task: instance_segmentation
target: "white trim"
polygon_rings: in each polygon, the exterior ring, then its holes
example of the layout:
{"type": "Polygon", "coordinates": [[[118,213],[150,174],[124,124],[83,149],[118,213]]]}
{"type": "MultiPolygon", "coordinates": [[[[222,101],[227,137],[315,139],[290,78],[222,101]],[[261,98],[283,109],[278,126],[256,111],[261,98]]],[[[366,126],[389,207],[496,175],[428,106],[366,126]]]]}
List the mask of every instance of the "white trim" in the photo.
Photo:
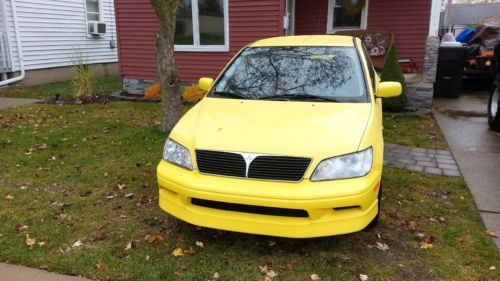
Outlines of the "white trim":
{"type": "Polygon", "coordinates": [[[365,6],[362,11],[361,18],[361,23],[360,28],[340,28],[334,29],[333,26],[333,19],[335,4],[335,0],[328,0],[328,8],[326,33],[329,34],[333,34],[338,31],[367,29],[368,14],[369,0],[365,0],[365,6]]]}
{"type": "Polygon", "coordinates": [[[440,20],[440,16],[442,3],[442,0],[432,0],[431,6],[431,10],[429,24],[429,36],[438,36],[440,20]]]}
{"type": "Polygon", "coordinates": [[[193,29],[193,45],[174,45],[174,51],[179,52],[228,52],[230,48],[229,47],[229,15],[228,0],[224,0],[223,4],[224,6],[224,45],[200,45],[199,26],[198,0],[191,0],[192,7],[193,29]]]}

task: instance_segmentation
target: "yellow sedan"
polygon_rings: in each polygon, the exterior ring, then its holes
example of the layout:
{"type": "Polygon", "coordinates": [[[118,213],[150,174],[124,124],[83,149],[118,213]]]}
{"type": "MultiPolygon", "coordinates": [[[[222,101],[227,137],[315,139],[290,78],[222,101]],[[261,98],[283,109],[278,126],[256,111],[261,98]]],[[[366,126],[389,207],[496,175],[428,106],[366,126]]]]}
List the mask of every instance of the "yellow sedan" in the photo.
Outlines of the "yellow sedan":
{"type": "Polygon", "coordinates": [[[380,82],[359,39],[347,36],[298,36],[270,38],[255,42],[242,49],[225,68],[217,79],[201,78],[198,86],[207,92],[206,96],[179,121],[165,142],[163,157],[157,168],[160,207],[169,214],[194,225],[225,230],[256,234],[296,238],[321,237],[355,232],[377,224],[380,202],[383,155],[382,116],[382,98],[398,96],[401,92],[401,85],[396,82],[380,82]]]}

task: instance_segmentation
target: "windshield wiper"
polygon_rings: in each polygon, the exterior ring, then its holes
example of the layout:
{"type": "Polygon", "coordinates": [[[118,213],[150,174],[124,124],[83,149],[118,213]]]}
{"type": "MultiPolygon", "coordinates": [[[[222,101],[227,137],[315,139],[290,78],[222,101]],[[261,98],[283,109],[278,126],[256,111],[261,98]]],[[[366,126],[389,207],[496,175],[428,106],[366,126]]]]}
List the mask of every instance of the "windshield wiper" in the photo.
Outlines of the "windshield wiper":
{"type": "Polygon", "coordinates": [[[239,93],[233,92],[215,91],[214,92],[213,90],[212,95],[220,97],[234,98],[239,99],[246,99],[248,98],[239,93]]]}
{"type": "Polygon", "coordinates": [[[340,102],[340,101],[332,97],[319,96],[307,94],[284,94],[280,95],[275,95],[258,98],[260,100],[271,100],[275,99],[277,100],[281,99],[290,100],[319,100],[331,102],[340,102]]]}

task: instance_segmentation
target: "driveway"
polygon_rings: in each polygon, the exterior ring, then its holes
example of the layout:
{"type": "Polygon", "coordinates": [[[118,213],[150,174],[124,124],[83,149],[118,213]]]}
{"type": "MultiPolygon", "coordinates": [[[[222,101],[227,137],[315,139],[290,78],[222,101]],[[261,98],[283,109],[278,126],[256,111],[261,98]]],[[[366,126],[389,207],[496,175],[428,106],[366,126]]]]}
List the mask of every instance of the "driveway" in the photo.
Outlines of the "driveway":
{"type": "MultiPolygon", "coordinates": [[[[487,107],[489,92],[466,92],[458,99],[435,99],[433,107],[433,113],[446,139],[473,196],[487,229],[500,232],[500,135],[489,130],[487,122],[487,107]]],[[[500,250],[500,238],[493,238],[496,245],[500,250]]]]}

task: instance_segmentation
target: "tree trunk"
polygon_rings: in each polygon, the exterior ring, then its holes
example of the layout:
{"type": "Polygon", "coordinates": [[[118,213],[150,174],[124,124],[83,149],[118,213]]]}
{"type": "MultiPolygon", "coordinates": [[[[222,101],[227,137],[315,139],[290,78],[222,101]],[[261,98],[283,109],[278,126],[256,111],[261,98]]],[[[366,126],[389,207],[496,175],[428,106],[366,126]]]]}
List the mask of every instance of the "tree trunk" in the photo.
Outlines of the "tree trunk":
{"type": "Polygon", "coordinates": [[[158,76],[160,86],[161,100],[163,113],[161,123],[161,131],[169,134],[181,116],[181,96],[179,91],[180,85],[180,80],[174,57],[174,40],[176,17],[176,11],[180,4],[178,0],[150,0],[155,11],[159,24],[159,31],[156,37],[157,66],[158,76]]]}

